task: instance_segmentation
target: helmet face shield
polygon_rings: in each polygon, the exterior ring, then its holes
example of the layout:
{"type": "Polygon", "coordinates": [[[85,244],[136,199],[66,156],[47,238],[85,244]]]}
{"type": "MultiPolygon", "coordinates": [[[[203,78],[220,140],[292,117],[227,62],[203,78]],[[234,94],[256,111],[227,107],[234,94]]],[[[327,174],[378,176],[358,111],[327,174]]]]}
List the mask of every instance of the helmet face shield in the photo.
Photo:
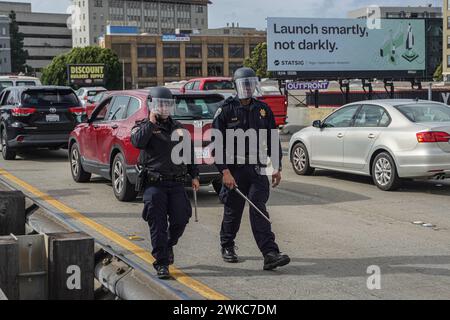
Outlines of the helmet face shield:
{"type": "Polygon", "coordinates": [[[152,98],[152,100],[148,102],[149,106],[149,111],[163,118],[168,118],[169,116],[173,116],[175,112],[176,100],[174,99],[152,98]]]}
{"type": "Polygon", "coordinates": [[[238,98],[241,99],[248,99],[253,97],[255,93],[255,92],[259,87],[259,79],[256,77],[252,77],[248,78],[244,78],[236,79],[235,82],[236,89],[238,98]]]}

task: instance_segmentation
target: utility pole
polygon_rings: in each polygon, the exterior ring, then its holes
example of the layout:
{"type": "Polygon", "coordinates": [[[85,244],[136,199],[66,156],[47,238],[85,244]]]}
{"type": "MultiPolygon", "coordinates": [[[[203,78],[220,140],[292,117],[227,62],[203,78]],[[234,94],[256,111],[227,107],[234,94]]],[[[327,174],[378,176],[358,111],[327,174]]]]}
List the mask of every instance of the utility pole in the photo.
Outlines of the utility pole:
{"type": "Polygon", "coordinates": [[[122,63],[122,67],[123,71],[122,69],[123,76],[122,79],[123,77],[122,81],[123,79],[123,90],[125,90],[125,62],[123,58],[122,63]]]}

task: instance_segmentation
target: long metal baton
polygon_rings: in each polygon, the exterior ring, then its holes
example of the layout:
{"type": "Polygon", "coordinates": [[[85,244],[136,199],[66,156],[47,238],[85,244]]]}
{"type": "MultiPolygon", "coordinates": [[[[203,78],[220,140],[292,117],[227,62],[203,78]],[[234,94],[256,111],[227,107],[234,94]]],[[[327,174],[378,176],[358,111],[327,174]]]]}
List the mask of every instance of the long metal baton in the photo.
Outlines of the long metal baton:
{"type": "Polygon", "coordinates": [[[197,191],[195,190],[193,190],[194,202],[195,218],[195,222],[199,222],[198,215],[198,208],[197,195],[197,191]]]}
{"type": "Polygon", "coordinates": [[[244,199],[248,202],[250,206],[251,206],[264,218],[271,224],[272,224],[271,220],[254,204],[248,197],[246,197],[237,187],[232,190],[234,190],[244,199]]]}

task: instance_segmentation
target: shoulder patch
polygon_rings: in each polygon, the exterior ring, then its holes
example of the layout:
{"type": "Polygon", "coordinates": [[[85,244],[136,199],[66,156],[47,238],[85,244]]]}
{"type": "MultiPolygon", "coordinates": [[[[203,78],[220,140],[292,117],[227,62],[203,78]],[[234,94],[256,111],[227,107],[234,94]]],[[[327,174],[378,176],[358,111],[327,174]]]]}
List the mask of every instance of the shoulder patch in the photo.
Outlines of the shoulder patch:
{"type": "Polygon", "coordinates": [[[136,134],[139,130],[141,128],[139,127],[134,127],[131,132],[132,135],[136,134]]]}

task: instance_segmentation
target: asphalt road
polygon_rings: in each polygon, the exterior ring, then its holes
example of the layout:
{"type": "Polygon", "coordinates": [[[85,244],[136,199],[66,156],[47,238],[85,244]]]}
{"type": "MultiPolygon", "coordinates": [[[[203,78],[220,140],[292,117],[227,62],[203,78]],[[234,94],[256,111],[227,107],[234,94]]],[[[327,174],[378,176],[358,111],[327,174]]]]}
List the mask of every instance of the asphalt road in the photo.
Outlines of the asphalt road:
{"type": "MultiPolygon", "coordinates": [[[[263,261],[251,234],[247,212],[237,240],[241,262],[233,265],[225,264],[220,258],[218,237],[223,209],[211,188],[203,188],[199,194],[200,223],[191,222],[180,244],[175,250],[177,267],[186,274],[188,279],[194,279],[230,299],[450,299],[450,183],[409,181],[399,192],[385,193],[376,189],[368,178],[319,170],[314,177],[297,177],[286,160],[283,184],[271,194],[269,208],[278,242],[282,250],[291,256],[292,264],[275,272],[262,271],[263,261]],[[381,290],[367,289],[368,267],[376,265],[381,269],[381,290]],[[435,228],[428,228],[411,223],[418,220],[433,224],[435,228]]],[[[5,172],[9,173],[37,189],[22,186],[18,187],[30,195],[43,192],[126,239],[132,234],[144,238],[133,243],[146,250],[150,250],[148,228],[141,218],[142,204],[139,200],[133,203],[119,203],[114,196],[109,182],[95,177],[90,184],[77,184],[72,179],[65,151],[42,151],[23,153],[18,160],[7,162],[0,160],[0,169],[5,170],[0,178],[14,184],[5,172]]],[[[191,282],[169,281],[170,285],[196,298],[205,297],[191,282]]],[[[100,240],[118,248],[118,245],[84,224],[82,220],[68,219],[100,240]]],[[[151,270],[151,265],[123,249],[124,254],[151,270]]]]}

